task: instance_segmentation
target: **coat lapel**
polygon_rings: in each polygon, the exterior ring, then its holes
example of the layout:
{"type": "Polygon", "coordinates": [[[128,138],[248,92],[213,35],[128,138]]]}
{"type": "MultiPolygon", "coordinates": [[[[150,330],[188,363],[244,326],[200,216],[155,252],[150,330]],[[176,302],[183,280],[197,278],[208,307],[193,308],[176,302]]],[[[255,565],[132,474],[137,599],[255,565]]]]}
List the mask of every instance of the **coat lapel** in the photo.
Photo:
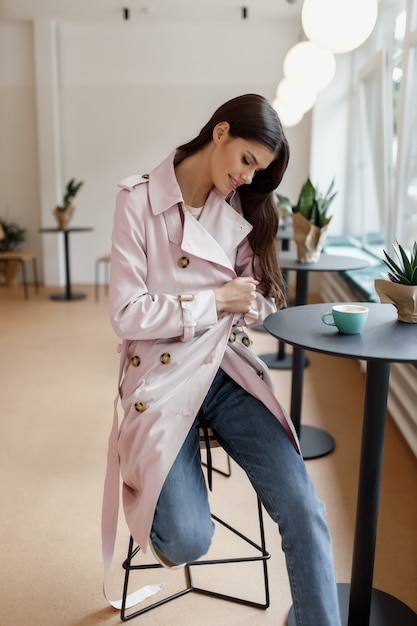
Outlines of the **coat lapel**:
{"type": "Polygon", "coordinates": [[[181,246],[185,253],[198,257],[234,270],[235,255],[237,247],[249,233],[252,227],[249,223],[226,202],[213,191],[209,197],[199,221],[194,218],[188,211],[178,207],[171,207],[164,215],[170,241],[181,246]],[[181,219],[180,211],[183,211],[184,224],[181,219]]]}

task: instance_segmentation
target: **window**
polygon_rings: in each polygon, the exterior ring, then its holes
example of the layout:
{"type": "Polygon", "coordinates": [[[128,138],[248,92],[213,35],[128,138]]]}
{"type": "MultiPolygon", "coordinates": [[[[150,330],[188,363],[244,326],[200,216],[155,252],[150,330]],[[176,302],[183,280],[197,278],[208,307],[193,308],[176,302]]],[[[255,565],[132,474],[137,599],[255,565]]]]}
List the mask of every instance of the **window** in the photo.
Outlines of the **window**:
{"type": "Polygon", "coordinates": [[[350,234],[356,236],[364,247],[368,248],[380,257],[383,249],[396,240],[409,249],[417,238],[417,9],[412,0],[381,0],[379,18],[373,44],[374,54],[368,45],[368,59],[357,73],[358,96],[356,103],[359,160],[353,184],[360,207],[356,212],[350,234]]]}
{"type": "Polygon", "coordinates": [[[399,91],[398,120],[398,146],[396,188],[396,217],[395,236],[405,247],[410,248],[417,239],[417,30],[414,30],[405,40],[404,52],[402,62],[404,70],[401,81],[401,87],[399,91]]]}
{"type": "Polygon", "coordinates": [[[387,55],[383,50],[375,55],[362,69],[359,74],[359,137],[360,169],[359,167],[361,210],[358,222],[363,246],[374,250],[377,255],[389,236],[391,209],[391,191],[389,147],[392,135],[389,123],[390,113],[388,93],[389,89],[386,79],[387,55]]]}

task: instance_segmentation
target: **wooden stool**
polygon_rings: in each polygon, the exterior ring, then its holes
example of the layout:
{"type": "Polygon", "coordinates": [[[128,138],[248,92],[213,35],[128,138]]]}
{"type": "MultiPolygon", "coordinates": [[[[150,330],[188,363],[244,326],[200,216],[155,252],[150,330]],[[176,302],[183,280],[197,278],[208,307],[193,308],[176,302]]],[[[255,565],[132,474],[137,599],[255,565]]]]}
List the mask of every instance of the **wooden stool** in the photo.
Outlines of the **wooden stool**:
{"type": "Polygon", "coordinates": [[[28,299],[28,289],[27,282],[26,269],[25,264],[30,261],[32,261],[34,285],[35,287],[35,292],[38,293],[38,284],[37,265],[36,254],[32,252],[6,251],[0,253],[0,263],[15,262],[20,263],[24,293],[25,299],[28,299]]]}
{"type": "MultiPolygon", "coordinates": [[[[125,570],[124,584],[121,608],[121,621],[127,621],[188,593],[193,592],[260,609],[267,609],[270,603],[267,561],[271,555],[266,549],[262,504],[258,496],[257,498],[257,509],[260,539],[259,544],[246,536],[220,518],[212,514],[212,519],[216,522],[248,544],[259,554],[234,558],[206,559],[186,564],[184,570],[186,584],[185,588],[162,599],[131,613],[127,615],[126,600],[128,595],[129,575],[131,571],[154,569],[163,567],[159,563],[151,564],[133,565],[132,561],[140,551],[140,547],[134,545],[134,539],[130,537],[127,557],[122,566],[125,570]],[[261,561],[263,569],[263,582],[265,602],[258,602],[240,597],[223,594],[215,591],[194,586],[191,569],[198,566],[218,565],[225,564],[261,561]]],[[[211,472],[215,471],[228,477],[231,473],[230,460],[228,456],[228,471],[225,472],[212,468],[210,448],[220,446],[213,431],[206,426],[200,428],[200,448],[207,448],[207,457],[208,479],[210,490],[212,481],[211,472]]]]}

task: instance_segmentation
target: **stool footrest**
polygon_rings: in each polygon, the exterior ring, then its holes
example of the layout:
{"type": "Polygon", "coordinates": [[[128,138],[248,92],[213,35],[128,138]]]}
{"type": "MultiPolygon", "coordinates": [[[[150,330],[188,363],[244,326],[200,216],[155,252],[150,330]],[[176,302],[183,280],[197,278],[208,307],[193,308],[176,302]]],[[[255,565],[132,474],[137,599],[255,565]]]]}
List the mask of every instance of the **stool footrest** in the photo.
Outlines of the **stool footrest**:
{"type": "Polygon", "coordinates": [[[212,518],[227,530],[233,533],[260,553],[259,555],[226,558],[206,559],[197,561],[187,564],[184,568],[186,580],[186,587],[180,591],[128,614],[126,610],[126,600],[128,593],[129,575],[131,571],[162,568],[161,563],[132,565],[132,560],[140,551],[139,547],[134,547],[133,537],[130,537],[128,555],[122,566],[125,570],[125,576],[121,610],[121,621],[127,621],[164,604],[192,592],[260,609],[268,609],[270,602],[267,563],[271,555],[266,549],[262,506],[259,498],[257,498],[260,539],[260,545],[220,518],[212,514],[212,518]],[[264,602],[260,602],[225,594],[208,589],[204,589],[193,585],[191,568],[199,566],[255,562],[262,561],[263,570],[264,602]]]}

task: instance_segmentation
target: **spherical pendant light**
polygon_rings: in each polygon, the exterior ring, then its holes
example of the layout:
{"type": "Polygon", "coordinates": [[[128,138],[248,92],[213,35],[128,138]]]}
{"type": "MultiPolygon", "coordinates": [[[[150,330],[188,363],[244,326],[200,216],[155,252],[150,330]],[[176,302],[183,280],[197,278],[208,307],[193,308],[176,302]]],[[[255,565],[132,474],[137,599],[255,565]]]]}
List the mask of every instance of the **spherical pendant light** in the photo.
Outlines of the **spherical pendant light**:
{"type": "Polygon", "coordinates": [[[282,105],[294,106],[304,114],[314,106],[317,96],[316,92],[311,85],[296,83],[292,82],[288,78],[284,78],[278,85],[276,93],[277,98],[284,104],[282,105]]]}
{"type": "Polygon", "coordinates": [[[308,39],[320,47],[333,53],[344,53],[353,50],[361,45],[370,35],[375,25],[378,11],[378,0],[304,0],[301,17],[303,29],[308,39]]]}
{"type": "Polygon", "coordinates": [[[294,107],[290,107],[282,102],[277,98],[271,103],[273,107],[277,113],[283,126],[287,128],[297,125],[301,121],[303,117],[303,113],[298,109],[294,107]]]}
{"type": "Polygon", "coordinates": [[[302,41],[291,48],[288,52],[284,60],[283,68],[285,77],[292,83],[306,86],[316,92],[319,92],[329,85],[335,75],[336,65],[334,55],[330,52],[322,49],[316,45],[309,41],[302,41]]]}

